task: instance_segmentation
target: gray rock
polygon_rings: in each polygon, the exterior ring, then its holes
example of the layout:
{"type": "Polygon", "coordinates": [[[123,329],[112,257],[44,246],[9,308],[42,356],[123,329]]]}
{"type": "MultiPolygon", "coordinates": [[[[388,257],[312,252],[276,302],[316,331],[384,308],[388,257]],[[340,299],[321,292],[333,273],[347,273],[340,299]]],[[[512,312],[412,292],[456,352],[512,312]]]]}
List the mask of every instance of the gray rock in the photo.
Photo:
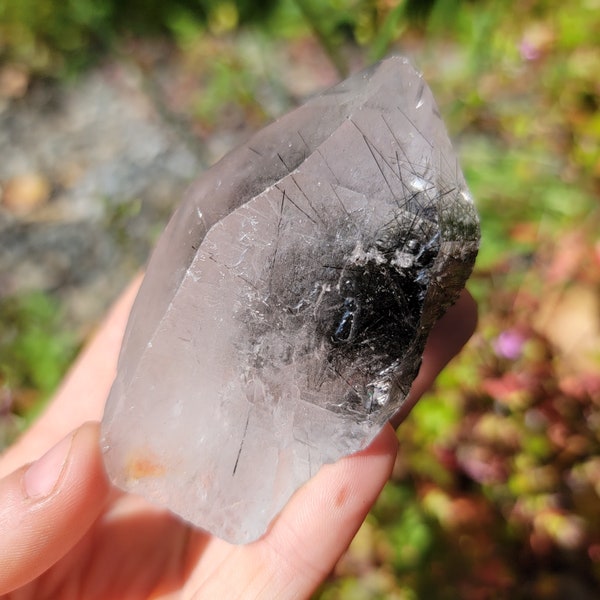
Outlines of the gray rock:
{"type": "Polygon", "coordinates": [[[429,87],[405,59],[391,58],[347,80],[270,125],[221,160],[193,186],[158,243],[129,322],[118,371],[103,420],[103,449],[109,474],[119,487],[142,495],[226,540],[242,544],[260,537],[294,491],[326,463],[365,448],[405,400],[417,371],[430,328],[456,299],[472,269],[478,247],[479,229],[475,208],[429,87]]]}

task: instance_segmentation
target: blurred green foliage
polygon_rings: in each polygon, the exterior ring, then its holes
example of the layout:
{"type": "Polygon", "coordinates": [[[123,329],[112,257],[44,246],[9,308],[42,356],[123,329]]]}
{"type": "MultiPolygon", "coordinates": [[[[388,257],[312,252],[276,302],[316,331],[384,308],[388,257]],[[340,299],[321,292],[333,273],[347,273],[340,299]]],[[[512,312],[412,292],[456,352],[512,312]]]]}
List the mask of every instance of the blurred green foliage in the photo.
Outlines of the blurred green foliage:
{"type": "MultiPolygon", "coordinates": [[[[470,288],[480,304],[480,329],[465,351],[439,378],[435,389],[423,399],[400,429],[401,451],[392,479],[343,560],[316,596],[325,600],[364,598],[473,600],[510,597],[528,599],[594,598],[600,583],[600,248],[598,244],[600,180],[600,3],[596,0],[539,0],[517,1],[275,0],[263,3],[188,0],[116,3],[87,0],[0,0],[0,61],[17,63],[43,76],[69,73],[110,49],[135,56],[144,52],[127,42],[137,35],[166,36],[196,85],[179,107],[202,134],[235,121],[257,125],[297,98],[270,77],[269,63],[286,43],[308,53],[306,39],[316,41],[341,74],[360,55],[365,63],[397,50],[411,54],[428,79],[461,154],[461,162],[482,216],[482,246],[470,288]]],[[[58,324],[55,307],[41,295],[0,306],[0,364],[8,365],[0,375],[16,389],[40,389],[46,394],[56,384],[75,348],[58,324]]]]}
{"type": "Polygon", "coordinates": [[[25,426],[35,417],[47,398],[56,388],[76,354],[77,342],[74,335],[69,333],[62,319],[57,301],[46,294],[39,292],[33,292],[22,296],[5,298],[0,301],[0,385],[6,394],[11,394],[10,402],[13,413],[23,418],[25,426]]]}
{"type": "Polygon", "coordinates": [[[16,63],[37,74],[48,76],[69,74],[82,68],[114,46],[119,36],[140,34],[147,35],[164,35],[177,33],[182,21],[195,22],[208,26],[215,31],[228,31],[241,24],[263,19],[272,9],[277,0],[264,0],[260,2],[249,0],[239,0],[222,2],[218,0],[130,0],[126,2],[115,0],[0,0],[0,61],[16,63]]]}
{"type": "Polygon", "coordinates": [[[376,0],[265,0],[259,2],[248,0],[130,0],[126,3],[114,0],[0,0],[0,62],[14,63],[34,73],[45,76],[58,76],[76,72],[115,46],[123,35],[167,36],[181,39],[205,30],[215,34],[227,33],[250,24],[257,24],[274,36],[295,35],[302,26],[312,28],[342,74],[349,69],[338,47],[345,39],[354,39],[362,44],[371,44],[371,59],[380,58],[397,37],[406,22],[425,22],[435,4],[435,0],[409,0],[405,2],[383,2],[376,0]]]}

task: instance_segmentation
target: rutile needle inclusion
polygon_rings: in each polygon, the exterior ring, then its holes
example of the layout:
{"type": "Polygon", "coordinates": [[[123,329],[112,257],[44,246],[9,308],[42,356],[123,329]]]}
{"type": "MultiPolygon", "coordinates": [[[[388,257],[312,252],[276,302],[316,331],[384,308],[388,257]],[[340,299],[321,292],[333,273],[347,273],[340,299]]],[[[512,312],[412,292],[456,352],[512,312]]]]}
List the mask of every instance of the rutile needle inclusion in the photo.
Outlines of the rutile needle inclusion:
{"type": "Polygon", "coordinates": [[[165,507],[195,525],[233,543],[247,543],[260,537],[294,492],[325,464],[365,448],[406,399],[431,327],[458,296],[472,270],[480,239],[477,213],[429,87],[405,58],[391,58],[355,75],[263,129],[216,164],[193,185],[159,241],[131,315],[102,426],[102,445],[108,473],[116,485],[165,507]]]}

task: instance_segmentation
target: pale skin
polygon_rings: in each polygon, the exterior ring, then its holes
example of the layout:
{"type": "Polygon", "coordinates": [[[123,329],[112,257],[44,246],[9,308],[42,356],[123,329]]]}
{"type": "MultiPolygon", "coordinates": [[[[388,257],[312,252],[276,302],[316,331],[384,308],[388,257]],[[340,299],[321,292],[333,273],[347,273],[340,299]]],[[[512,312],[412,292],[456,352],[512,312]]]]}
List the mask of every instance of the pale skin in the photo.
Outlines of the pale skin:
{"type": "MultiPolygon", "coordinates": [[[[167,512],[111,487],[105,475],[99,445],[99,422],[116,367],[117,356],[128,313],[138,286],[136,280],[120,298],[40,419],[0,458],[0,596],[6,599],[161,599],[171,598],[306,599],[327,576],[345,551],[389,477],[399,447],[392,425],[386,427],[367,450],[326,466],[296,493],[260,540],[245,546],[234,546],[185,524],[167,512]]],[[[476,323],[476,306],[466,292],[432,332],[418,379],[413,386],[409,404],[393,422],[396,427],[446,363],[456,354],[472,334],[476,323]]]]}

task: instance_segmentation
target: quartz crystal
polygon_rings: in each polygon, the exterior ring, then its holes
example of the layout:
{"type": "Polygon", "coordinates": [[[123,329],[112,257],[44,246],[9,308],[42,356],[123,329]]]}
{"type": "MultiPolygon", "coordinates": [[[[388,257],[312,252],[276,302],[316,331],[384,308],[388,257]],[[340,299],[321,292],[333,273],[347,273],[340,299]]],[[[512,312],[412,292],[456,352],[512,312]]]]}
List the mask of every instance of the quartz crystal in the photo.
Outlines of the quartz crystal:
{"type": "Polygon", "coordinates": [[[431,327],[457,297],[471,271],[478,248],[479,229],[476,211],[430,89],[405,58],[391,58],[355,75],[263,129],[216,164],[193,185],[157,245],[129,321],[116,376],[103,419],[102,442],[107,470],[116,485],[164,506],[194,524],[234,543],[245,543],[260,537],[293,493],[325,464],[365,448],[408,396],[431,327]]]}

